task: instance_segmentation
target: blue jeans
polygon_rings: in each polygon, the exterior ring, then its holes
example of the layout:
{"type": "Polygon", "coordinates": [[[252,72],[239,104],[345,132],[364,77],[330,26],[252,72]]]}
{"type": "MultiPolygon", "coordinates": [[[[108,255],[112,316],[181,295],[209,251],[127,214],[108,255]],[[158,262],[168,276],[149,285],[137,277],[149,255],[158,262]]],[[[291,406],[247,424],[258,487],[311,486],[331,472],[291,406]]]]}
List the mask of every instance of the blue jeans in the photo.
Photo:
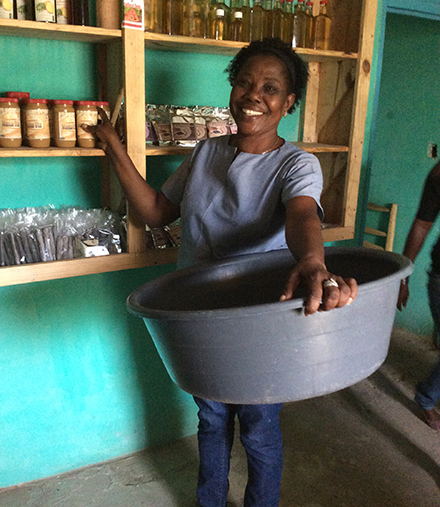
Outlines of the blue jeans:
{"type": "Polygon", "coordinates": [[[283,404],[249,405],[234,405],[194,398],[199,408],[199,418],[198,437],[200,461],[197,494],[201,507],[225,507],[229,485],[228,478],[230,457],[234,434],[234,422],[236,415],[240,423],[240,440],[247,454],[248,478],[243,507],[278,507],[279,503],[283,459],[282,440],[279,422],[279,413],[283,404]]]}
{"type": "MultiPolygon", "coordinates": [[[[437,403],[440,397],[440,360],[439,360],[427,380],[418,384],[415,399],[416,401],[423,409],[428,410],[433,409],[437,403]]],[[[437,274],[429,271],[428,291],[431,313],[433,318],[436,331],[438,333],[440,329],[440,275],[437,274]]]]}

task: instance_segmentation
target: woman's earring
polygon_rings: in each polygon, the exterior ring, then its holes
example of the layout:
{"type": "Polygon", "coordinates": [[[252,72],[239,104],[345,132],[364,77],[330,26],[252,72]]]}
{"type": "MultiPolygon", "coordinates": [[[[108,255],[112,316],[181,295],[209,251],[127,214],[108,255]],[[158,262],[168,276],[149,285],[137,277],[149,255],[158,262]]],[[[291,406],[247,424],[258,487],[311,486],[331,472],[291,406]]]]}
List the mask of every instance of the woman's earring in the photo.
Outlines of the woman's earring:
{"type": "Polygon", "coordinates": [[[287,116],[287,112],[285,112],[283,116],[286,117],[287,116]]]}

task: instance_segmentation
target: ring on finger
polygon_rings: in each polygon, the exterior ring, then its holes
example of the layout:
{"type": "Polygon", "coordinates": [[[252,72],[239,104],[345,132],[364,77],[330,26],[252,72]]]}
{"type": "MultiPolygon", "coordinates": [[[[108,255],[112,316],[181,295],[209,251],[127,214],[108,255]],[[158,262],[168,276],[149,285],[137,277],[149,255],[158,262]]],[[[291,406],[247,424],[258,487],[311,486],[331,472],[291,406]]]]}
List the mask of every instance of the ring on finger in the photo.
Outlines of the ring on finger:
{"type": "Polygon", "coordinates": [[[324,280],[322,284],[324,289],[331,287],[339,287],[338,283],[332,278],[331,278],[324,280]]]}

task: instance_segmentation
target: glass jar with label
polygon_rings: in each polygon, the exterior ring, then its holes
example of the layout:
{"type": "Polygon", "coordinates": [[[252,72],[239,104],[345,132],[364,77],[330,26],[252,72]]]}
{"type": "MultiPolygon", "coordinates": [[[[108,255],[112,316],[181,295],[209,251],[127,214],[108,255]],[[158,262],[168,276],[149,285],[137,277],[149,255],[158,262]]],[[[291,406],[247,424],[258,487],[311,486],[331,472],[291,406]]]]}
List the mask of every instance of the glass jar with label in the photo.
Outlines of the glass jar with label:
{"type": "Polygon", "coordinates": [[[51,23],[56,23],[56,17],[55,0],[49,0],[43,1],[39,0],[35,0],[35,20],[37,21],[51,23]]]}
{"type": "Polygon", "coordinates": [[[26,144],[25,134],[26,136],[25,127],[25,122],[24,109],[25,103],[24,103],[26,99],[30,98],[30,93],[26,92],[22,92],[8,91],[6,93],[6,97],[13,98],[17,98],[19,102],[18,102],[20,109],[20,119],[22,135],[22,144],[26,144]]]}
{"type": "Polygon", "coordinates": [[[14,17],[15,4],[15,0],[6,0],[0,2],[0,18],[7,19],[13,19],[14,17]]]}
{"type": "MultiPolygon", "coordinates": [[[[111,113],[110,106],[109,102],[105,101],[96,101],[95,104],[103,109],[106,113],[109,120],[111,119],[111,113]]],[[[98,115],[98,121],[100,118],[98,113],[98,115]]]]}
{"type": "Polygon", "coordinates": [[[56,147],[63,148],[71,148],[76,146],[76,128],[75,117],[74,100],[53,100],[54,136],[54,142],[56,147]]]}
{"type": "Polygon", "coordinates": [[[25,135],[28,145],[35,148],[46,148],[50,146],[49,109],[48,111],[47,99],[25,99],[24,115],[25,117],[25,135]]]}
{"type": "Polygon", "coordinates": [[[0,98],[0,148],[16,148],[21,146],[22,142],[21,125],[20,117],[19,98],[0,98]]]}
{"type": "Polygon", "coordinates": [[[93,135],[82,128],[82,125],[97,125],[98,121],[98,113],[95,101],[76,101],[75,105],[76,107],[77,146],[84,148],[95,148],[95,139],[93,135]]]}
{"type": "Polygon", "coordinates": [[[71,7],[70,0],[56,0],[56,24],[72,24],[71,7]]]}

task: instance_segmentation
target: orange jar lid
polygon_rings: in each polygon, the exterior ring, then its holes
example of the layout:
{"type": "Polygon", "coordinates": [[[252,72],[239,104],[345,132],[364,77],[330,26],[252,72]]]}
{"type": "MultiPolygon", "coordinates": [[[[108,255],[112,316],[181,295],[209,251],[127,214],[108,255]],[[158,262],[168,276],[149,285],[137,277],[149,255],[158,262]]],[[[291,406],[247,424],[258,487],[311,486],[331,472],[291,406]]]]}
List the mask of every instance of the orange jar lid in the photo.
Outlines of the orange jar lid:
{"type": "Polygon", "coordinates": [[[36,104],[38,103],[47,104],[48,100],[46,99],[32,99],[28,98],[27,100],[26,98],[24,102],[27,104],[36,104]]]}
{"type": "Polygon", "coordinates": [[[72,100],[53,100],[53,104],[56,105],[64,105],[62,104],[73,105],[74,103],[74,101],[72,100]]]}
{"type": "Polygon", "coordinates": [[[30,98],[30,93],[26,92],[14,92],[10,91],[12,92],[6,92],[6,96],[12,98],[30,98]]]}
{"type": "Polygon", "coordinates": [[[75,104],[79,106],[85,105],[96,106],[96,102],[94,101],[76,101],[75,104]]]}

